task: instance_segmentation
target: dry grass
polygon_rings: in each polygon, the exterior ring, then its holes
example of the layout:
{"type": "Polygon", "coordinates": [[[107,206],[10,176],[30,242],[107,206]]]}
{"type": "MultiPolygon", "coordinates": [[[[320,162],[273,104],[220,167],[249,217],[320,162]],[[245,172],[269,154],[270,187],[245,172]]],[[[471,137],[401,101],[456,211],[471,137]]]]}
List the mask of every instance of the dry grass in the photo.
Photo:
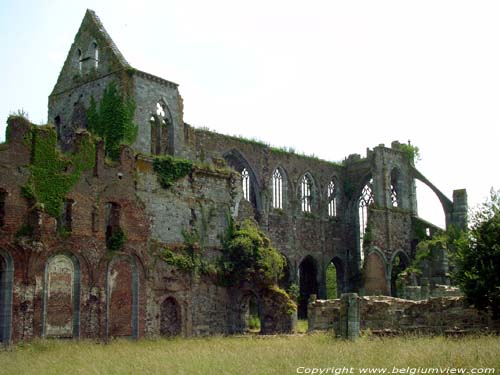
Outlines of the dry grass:
{"type": "Polygon", "coordinates": [[[0,374],[194,374],[232,374],[297,374],[297,366],[316,367],[353,367],[356,374],[358,367],[387,367],[389,373],[393,368],[438,366],[447,367],[494,367],[497,374],[500,369],[500,338],[492,336],[468,337],[461,339],[418,337],[384,338],[364,337],[355,342],[348,342],[334,338],[328,334],[267,337],[254,336],[240,337],[219,337],[165,340],[142,340],[138,342],[123,340],[115,341],[109,344],[102,344],[86,341],[42,341],[14,346],[8,351],[0,352],[0,374]]]}

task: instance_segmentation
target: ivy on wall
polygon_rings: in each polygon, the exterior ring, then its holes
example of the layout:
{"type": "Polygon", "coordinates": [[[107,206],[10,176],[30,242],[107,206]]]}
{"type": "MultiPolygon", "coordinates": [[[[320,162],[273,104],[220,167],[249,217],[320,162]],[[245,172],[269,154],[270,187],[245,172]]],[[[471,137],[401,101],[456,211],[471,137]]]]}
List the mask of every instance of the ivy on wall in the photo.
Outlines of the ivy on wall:
{"type": "Polygon", "coordinates": [[[93,97],[91,97],[90,105],[86,113],[88,126],[90,132],[100,137],[104,140],[106,155],[113,160],[117,160],[119,156],[119,148],[122,143],[129,144],[133,143],[137,137],[138,127],[133,121],[135,109],[135,104],[132,99],[121,94],[115,82],[111,82],[105,89],[101,100],[98,105],[93,97]]]}
{"type": "Polygon", "coordinates": [[[22,193],[26,198],[42,205],[45,211],[54,218],[58,218],[61,213],[64,199],[77,181],[79,180],[81,173],[94,167],[95,157],[95,146],[90,137],[84,137],[72,154],[62,154],[57,148],[57,135],[54,127],[50,126],[44,126],[42,127],[32,127],[32,134],[33,139],[32,160],[29,168],[31,172],[31,176],[28,183],[22,187],[22,193]]]}
{"type": "Polygon", "coordinates": [[[169,155],[154,158],[153,163],[153,167],[158,177],[158,181],[163,188],[168,188],[172,186],[175,181],[186,176],[191,172],[193,168],[193,164],[190,160],[179,158],[174,157],[169,155]]]}

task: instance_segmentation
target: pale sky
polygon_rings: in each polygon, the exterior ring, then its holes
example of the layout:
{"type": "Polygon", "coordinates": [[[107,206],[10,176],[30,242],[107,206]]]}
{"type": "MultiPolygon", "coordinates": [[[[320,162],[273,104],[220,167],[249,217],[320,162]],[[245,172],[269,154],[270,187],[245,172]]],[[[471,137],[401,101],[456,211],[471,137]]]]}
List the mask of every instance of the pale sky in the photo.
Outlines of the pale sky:
{"type": "MultiPolygon", "coordinates": [[[[35,124],[47,122],[47,101],[87,7],[94,10],[121,51],[132,66],[178,83],[184,102],[184,120],[195,127],[206,126],[220,133],[253,137],[277,146],[285,146],[337,162],[352,153],[366,154],[366,148],[383,143],[390,147],[391,140],[408,141],[419,147],[423,158],[416,167],[451,199],[453,189],[467,188],[471,207],[488,197],[490,187],[500,188],[500,175],[497,163],[500,126],[500,1],[374,1],[274,1],[270,0],[154,1],[21,1],[0,0],[0,30],[2,49],[0,64],[2,88],[0,92],[0,140],[4,140],[5,121],[10,112],[23,108],[35,124]]],[[[418,188],[419,210],[422,217],[442,225],[442,211],[436,198],[418,188]]]]}

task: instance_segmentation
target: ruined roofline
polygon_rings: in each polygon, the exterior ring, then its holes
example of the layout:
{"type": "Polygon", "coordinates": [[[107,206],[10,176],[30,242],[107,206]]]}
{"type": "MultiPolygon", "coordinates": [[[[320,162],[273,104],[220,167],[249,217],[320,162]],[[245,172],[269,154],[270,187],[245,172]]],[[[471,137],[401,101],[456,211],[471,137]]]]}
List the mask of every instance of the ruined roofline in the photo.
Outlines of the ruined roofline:
{"type": "MultiPolygon", "coordinates": [[[[94,11],[90,9],[87,9],[84,18],[90,17],[97,26],[99,31],[102,35],[106,41],[108,45],[112,50],[117,58],[119,59],[120,63],[126,67],[130,67],[130,65],[127,61],[114,42],[104,27],[104,26],[94,11]]],[[[75,36],[75,42],[77,37],[75,36]]]]}
{"type": "Polygon", "coordinates": [[[176,88],[180,85],[176,83],[165,79],[147,72],[134,68],[130,68],[130,71],[137,75],[142,77],[165,85],[169,87],[176,88]]]}

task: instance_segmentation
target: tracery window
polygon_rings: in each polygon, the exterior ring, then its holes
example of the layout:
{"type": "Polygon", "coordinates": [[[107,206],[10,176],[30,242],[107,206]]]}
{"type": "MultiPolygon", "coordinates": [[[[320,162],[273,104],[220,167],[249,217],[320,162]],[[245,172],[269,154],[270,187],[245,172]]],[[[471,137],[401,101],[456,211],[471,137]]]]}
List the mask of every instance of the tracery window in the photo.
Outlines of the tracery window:
{"type": "Polygon", "coordinates": [[[364,258],[363,243],[366,232],[368,221],[368,207],[374,203],[373,187],[372,189],[373,180],[371,179],[364,187],[359,198],[358,204],[359,220],[359,229],[360,237],[359,235],[360,245],[360,256],[361,262],[364,258]]]}
{"type": "Polygon", "coordinates": [[[397,191],[394,185],[392,183],[390,187],[391,189],[391,198],[392,206],[395,207],[399,207],[399,200],[397,191]]]}
{"type": "Polygon", "coordinates": [[[301,208],[302,212],[306,212],[309,213],[311,212],[312,198],[312,181],[309,176],[305,175],[302,177],[301,184],[301,208]]]}
{"type": "Polygon", "coordinates": [[[250,177],[247,169],[245,168],[244,168],[241,173],[242,182],[243,196],[247,201],[250,201],[250,177]]]}
{"type": "Polygon", "coordinates": [[[279,170],[275,169],[273,176],[273,208],[280,209],[284,208],[283,207],[282,201],[283,185],[283,179],[281,174],[279,170]]]}
{"type": "Polygon", "coordinates": [[[334,181],[330,181],[330,182],[328,186],[328,213],[329,217],[333,217],[337,216],[337,192],[336,187],[334,181]]]}

